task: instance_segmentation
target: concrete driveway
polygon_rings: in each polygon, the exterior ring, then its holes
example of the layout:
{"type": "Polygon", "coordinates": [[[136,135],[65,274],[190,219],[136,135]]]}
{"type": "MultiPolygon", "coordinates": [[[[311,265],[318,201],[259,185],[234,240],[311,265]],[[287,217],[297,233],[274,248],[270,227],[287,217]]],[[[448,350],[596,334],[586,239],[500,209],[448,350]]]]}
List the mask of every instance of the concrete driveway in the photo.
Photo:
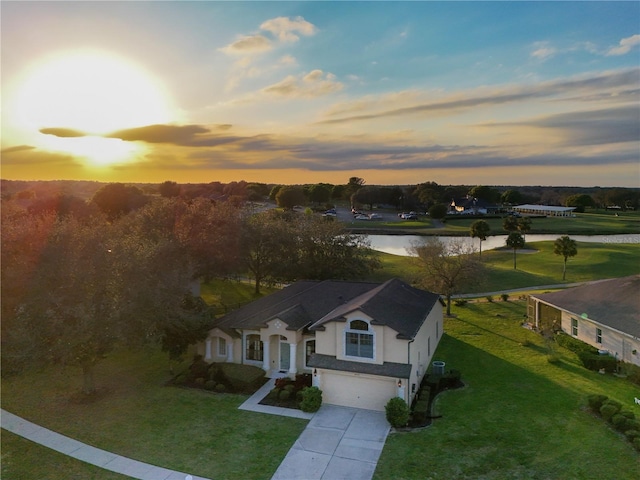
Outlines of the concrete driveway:
{"type": "Polygon", "coordinates": [[[383,412],[358,409],[324,404],[314,416],[288,453],[271,480],[371,480],[390,428],[383,412]]]}

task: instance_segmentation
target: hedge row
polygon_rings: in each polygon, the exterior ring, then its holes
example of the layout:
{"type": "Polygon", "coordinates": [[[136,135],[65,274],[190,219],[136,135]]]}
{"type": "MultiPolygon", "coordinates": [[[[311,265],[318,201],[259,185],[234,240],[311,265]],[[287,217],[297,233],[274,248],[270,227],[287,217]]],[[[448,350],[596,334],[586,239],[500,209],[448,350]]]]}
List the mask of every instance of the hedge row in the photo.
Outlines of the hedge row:
{"type": "Polygon", "coordinates": [[[622,404],[604,395],[596,394],[589,395],[587,399],[589,407],[594,413],[598,415],[613,426],[617,430],[624,434],[636,449],[640,452],[640,421],[636,419],[633,412],[622,409],[622,404]]]}

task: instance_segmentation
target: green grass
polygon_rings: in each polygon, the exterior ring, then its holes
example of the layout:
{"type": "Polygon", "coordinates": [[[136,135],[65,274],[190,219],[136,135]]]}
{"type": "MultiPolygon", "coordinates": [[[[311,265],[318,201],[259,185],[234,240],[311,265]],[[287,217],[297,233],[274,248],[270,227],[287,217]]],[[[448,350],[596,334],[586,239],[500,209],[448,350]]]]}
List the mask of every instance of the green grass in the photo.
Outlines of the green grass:
{"type": "Polygon", "coordinates": [[[255,295],[252,281],[243,281],[214,279],[201,284],[201,297],[210,305],[225,306],[231,309],[243,305],[275,291],[274,287],[261,286],[260,291],[260,295],[255,295]]]}
{"type": "MultiPolygon", "coordinates": [[[[486,251],[482,253],[483,262],[487,268],[486,274],[468,289],[467,293],[488,292],[545,285],[573,283],[626,276],[640,273],[640,244],[606,244],[578,242],[578,254],[568,260],[566,280],[562,280],[563,257],[553,254],[553,242],[536,242],[527,244],[527,251],[519,250],[516,258],[517,270],[513,270],[513,250],[505,249],[486,251]]],[[[373,273],[368,279],[374,281],[383,281],[397,276],[411,283],[421,271],[413,258],[380,253],[377,255],[384,268],[373,273]]]]}
{"type": "Polygon", "coordinates": [[[547,361],[548,350],[542,337],[519,326],[526,308],[523,302],[473,303],[453,310],[458,317],[445,319],[445,332],[434,358],[446,362],[447,367],[461,370],[466,388],[443,393],[435,402],[435,413],[443,416],[423,431],[391,434],[388,438],[373,479],[576,479],[637,479],[639,456],[626,439],[586,411],[586,395],[593,393],[602,393],[621,402],[629,409],[634,409],[633,398],[638,395],[638,388],[625,380],[588,371],[581,366],[573,353],[558,347],[561,363],[553,365],[547,361]],[[521,346],[526,339],[530,346],[521,346]]]}
{"type": "MultiPolygon", "coordinates": [[[[97,365],[96,381],[104,396],[92,404],[78,404],[70,401],[72,394],[80,389],[81,375],[79,370],[50,368],[41,372],[34,372],[2,380],[2,407],[31,421],[99,448],[152,464],[209,478],[263,479],[271,476],[306,425],[307,421],[243,411],[237,408],[248,396],[221,394],[163,386],[169,378],[167,357],[154,349],[132,353],[123,351],[112,355],[97,365]]],[[[2,455],[8,459],[6,478],[45,478],[54,480],[70,478],[64,469],[52,469],[44,476],[38,473],[39,449],[32,449],[33,456],[29,461],[21,443],[3,431],[2,455]]],[[[117,478],[105,472],[104,476],[92,473],[82,476],[85,467],[79,460],[74,467],[82,478],[117,478]]],[[[3,475],[6,463],[3,458],[3,475]]]]}
{"type": "MultiPolygon", "coordinates": [[[[628,212],[619,212],[618,216],[610,212],[586,213],[578,214],[574,217],[556,217],[532,218],[531,229],[530,233],[544,234],[551,233],[578,235],[592,235],[640,233],[640,211],[630,211],[628,212]]],[[[427,218],[422,218],[416,221],[408,221],[400,220],[392,222],[372,221],[356,221],[344,224],[346,227],[369,233],[398,233],[432,235],[457,235],[468,236],[471,224],[479,219],[460,216],[447,218],[444,227],[435,227],[432,221],[427,218]]],[[[492,234],[499,235],[507,233],[502,228],[503,218],[483,218],[489,224],[492,234]]]]}

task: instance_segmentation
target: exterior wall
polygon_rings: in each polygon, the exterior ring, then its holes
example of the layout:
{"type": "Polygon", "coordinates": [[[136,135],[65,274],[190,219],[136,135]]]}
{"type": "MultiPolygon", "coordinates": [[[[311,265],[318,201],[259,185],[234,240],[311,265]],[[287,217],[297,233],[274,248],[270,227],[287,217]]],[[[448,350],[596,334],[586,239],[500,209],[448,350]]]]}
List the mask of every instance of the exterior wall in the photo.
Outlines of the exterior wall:
{"type": "MultiPolygon", "coordinates": [[[[355,357],[346,356],[345,351],[345,332],[348,328],[351,321],[356,320],[363,320],[369,323],[374,319],[359,311],[355,311],[346,316],[346,322],[330,322],[336,324],[334,341],[336,346],[336,358],[340,360],[353,361],[368,363],[383,364],[385,360],[385,342],[384,333],[385,327],[378,325],[369,325],[369,331],[374,333],[374,340],[373,359],[361,357],[353,358],[355,357]]],[[[327,332],[318,332],[322,334],[327,332]]]]}
{"type": "Polygon", "coordinates": [[[324,325],[325,329],[324,331],[316,331],[316,352],[327,355],[333,356],[337,356],[337,335],[336,330],[339,329],[343,331],[345,324],[342,322],[331,322],[324,325]]]}
{"type": "Polygon", "coordinates": [[[386,404],[389,400],[397,395],[397,379],[361,374],[318,369],[318,376],[319,387],[323,393],[323,403],[359,408],[383,411],[386,404]]]}
{"type": "Polygon", "coordinates": [[[613,356],[622,361],[640,366],[640,340],[629,335],[618,331],[590,319],[575,315],[562,310],[562,330],[569,335],[597,348],[608,351],[613,356]],[[578,332],[577,336],[573,335],[572,328],[572,318],[577,321],[578,332]],[[602,332],[602,343],[596,342],[597,328],[600,328],[602,332]]]}
{"type": "Polygon", "coordinates": [[[437,302],[427,316],[414,340],[409,346],[410,360],[412,367],[411,376],[407,391],[407,401],[410,403],[419,389],[420,384],[425,375],[428,371],[436,349],[443,334],[443,308],[441,304],[437,302]]]}

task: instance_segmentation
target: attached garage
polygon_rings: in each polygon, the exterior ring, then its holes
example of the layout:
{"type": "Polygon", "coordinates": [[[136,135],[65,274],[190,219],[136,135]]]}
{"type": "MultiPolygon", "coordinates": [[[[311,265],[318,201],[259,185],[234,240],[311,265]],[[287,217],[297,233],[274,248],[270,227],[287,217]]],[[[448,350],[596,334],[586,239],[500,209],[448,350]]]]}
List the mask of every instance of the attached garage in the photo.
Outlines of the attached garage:
{"type": "Polygon", "coordinates": [[[331,371],[319,371],[319,380],[323,394],[323,403],[366,409],[382,411],[389,400],[397,395],[397,379],[393,378],[354,373],[331,371]]]}

